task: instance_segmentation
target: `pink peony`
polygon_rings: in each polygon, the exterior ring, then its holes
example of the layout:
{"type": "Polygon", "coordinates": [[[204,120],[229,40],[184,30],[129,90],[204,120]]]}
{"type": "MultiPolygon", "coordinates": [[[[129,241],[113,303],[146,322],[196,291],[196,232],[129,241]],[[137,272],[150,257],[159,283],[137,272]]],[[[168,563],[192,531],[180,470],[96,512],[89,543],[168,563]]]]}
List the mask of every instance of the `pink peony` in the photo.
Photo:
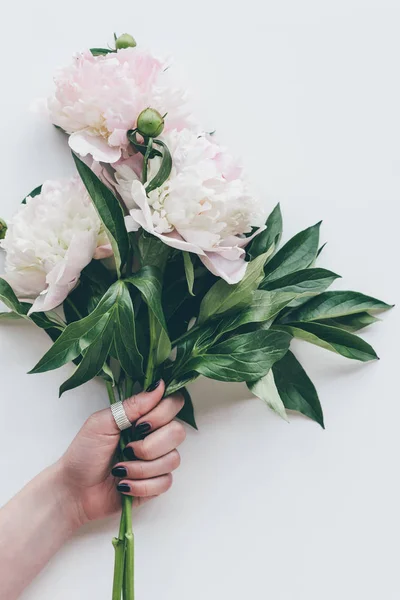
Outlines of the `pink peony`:
{"type": "Polygon", "coordinates": [[[48,108],[52,122],[70,134],[69,145],[77,153],[82,156],[91,155],[94,160],[112,164],[119,160],[123,151],[128,146],[127,131],[135,127],[137,118],[141,111],[150,106],[156,109],[163,115],[167,112],[166,123],[166,130],[179,129],[192,126],[193,122],[188,111],[185,92],[174,87],[166,63],[156,58],[147,52],[136,48],[129,48],[102,56],[93,56],[89,50],[76,55],[72,63],[59,71],[55,78],[55,95],[48,99],[48,108]]]}

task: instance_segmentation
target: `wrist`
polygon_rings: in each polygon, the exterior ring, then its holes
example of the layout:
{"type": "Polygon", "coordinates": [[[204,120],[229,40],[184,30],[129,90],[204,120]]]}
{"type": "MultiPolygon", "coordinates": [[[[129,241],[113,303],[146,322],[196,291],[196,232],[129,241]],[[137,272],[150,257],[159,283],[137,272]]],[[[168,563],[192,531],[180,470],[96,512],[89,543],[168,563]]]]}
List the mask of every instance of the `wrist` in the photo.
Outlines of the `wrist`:
{"type": "Polygon", "coordinates": [[[65,522],[66,526],[72,533],[86,523],[88,520],[83,510],[75,489],[69,484],[63,463],[60,459],[48,469],[49,481],[58,504],[60,513],[65,522]]]}

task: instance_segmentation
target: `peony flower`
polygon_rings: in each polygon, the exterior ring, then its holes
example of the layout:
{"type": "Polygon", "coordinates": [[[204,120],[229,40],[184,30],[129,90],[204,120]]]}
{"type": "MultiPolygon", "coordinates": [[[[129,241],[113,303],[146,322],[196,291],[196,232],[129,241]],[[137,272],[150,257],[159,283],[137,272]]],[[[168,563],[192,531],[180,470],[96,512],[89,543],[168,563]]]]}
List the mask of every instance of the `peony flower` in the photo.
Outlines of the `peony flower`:
{"type": "Polygon", "coordinates": [[[89,50],[75,56],[72,64],[60,70],[55,78],[56,91],[53,97],[48,99],[48,108],[52,122],[70,134],[69,145],[77,153],[83,157],[90,154],[94,160],[109,163],[117,162],[122,152],[128,146],[127,131],[135,127],[137,118],[141,111],[150,106],[159,111],[163,116],[167,112],[166,129],[179,129],[190,126],[191,121],[186,104],[186,94],[172,85],[166,63],[156,58],[147,52],[136,48],[129,48],[101,56],[93,56],[89,50]]]}
{"type": "Polygon", "coordinates": [[[48,181],[43,184],[41,193],[34,197],[28,197],[26,204],[22,204],[17,213],[9,224],[5,239],[0,242],[0,246],[6,251],[5,278],[19,298],[35,300],[30,312],[51,310],[62,303],[76,284],[83,268],[88,265],[93,258],[105,258],[113,253],[103,226],[80,178],[74,177],[63,181],[48,181]]]}
{"type": "MultiPolygon", "coordinates": [[[[250,192],[239,167],[217,144],[206,137],[186,130],[169,132],[161,137],[171,152],[173,166],[170,176],[164,184],[147,195],[144,187],[133,170],[126,164],[115,165],[117,189],[130,213],[125,222],[129,231],[136,231],[141,227],[170,246],[180,250],[196,253],[211,272],[232,284],[241,280],[246,270],[245,246],[264,226],[264,209],[250,192]],[[254,227],[260,228],[248,238],[254,227]]],[[[159,169],[161,159],[155,158],[149,161],[148,179],[151,180],[159,169]]]]}

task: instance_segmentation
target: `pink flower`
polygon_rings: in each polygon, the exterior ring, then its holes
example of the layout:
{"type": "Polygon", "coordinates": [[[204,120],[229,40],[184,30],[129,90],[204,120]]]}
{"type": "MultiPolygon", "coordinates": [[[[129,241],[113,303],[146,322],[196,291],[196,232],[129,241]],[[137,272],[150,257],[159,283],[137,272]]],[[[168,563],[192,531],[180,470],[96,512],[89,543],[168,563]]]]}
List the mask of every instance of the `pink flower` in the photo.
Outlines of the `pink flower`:
{"type": "Polygon", "coordinates": [[[82,156],[91,155],[95,161],[113,163],[119,160],[123,151],[128,146],[127,131],[135,127],[137,118],[141,111],[150,106],[163,114],[167,113],[166,122],[166,130],[193,126],[186,104],[186,94],[174,86],[166,63],[156,58],[147,52],[136,48],[129,48],[102,56],[93,56],[89,50],[75,56],[72,64],[60,70],[55,77],[56,90],[54,96],[48,99],[48,108],[52,122],[70,134],[69,145],[77,153],[82,156]]]}
{"type": "MultiPolygon", "coordinates": [[[[156,236],[169,246],[184,251],[196,253],[211,272],[232,284],[239,282],[243,277],[247,266],[244,247],[264,228],[264,210],[261,204],[251,193],[239,167],[225,151],[213,141],[188,130],[167,132],[162,138],[171,152],[173,166],[170,176],[164,184],[147,195],[145,187],[139,180],[134,170],[126,164],[114,165],[116,170],[117,189],[129,211],[126,221],[128,231],[135,231],[141,228],[156,236]],[[253,227],[260,227],[250,236],[244,236],[252,232],[253,227]]],[[[158,157],[149,162],[149,181],[154,176],[160,166],[158,157]]]]}
{"type": "Polygon", "coordinates": [[[33,198],[28,197],[26,205],[21,206],[9,225],[5,239],[0,242],[0,246],[6,251],[5,278],[20,299],[34,301],[30,312],[46,311],[51,310],[62,303],[78,282],[82,270],[91,262],[92,258],[105,258],[112,255],[112,250],[103,226],[80,178],[74,177],[63,181],[48,181],[43,184],[41,193],[33,198]]]}

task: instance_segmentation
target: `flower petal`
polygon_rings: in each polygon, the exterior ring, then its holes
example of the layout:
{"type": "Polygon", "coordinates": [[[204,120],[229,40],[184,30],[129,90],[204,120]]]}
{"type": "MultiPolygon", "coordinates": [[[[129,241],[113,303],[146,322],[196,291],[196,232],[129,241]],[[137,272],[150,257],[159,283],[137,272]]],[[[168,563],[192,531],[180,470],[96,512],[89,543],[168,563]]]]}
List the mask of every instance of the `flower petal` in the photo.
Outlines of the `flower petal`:
{"type": "Polygon", "coordinates": [[[207,252],[205,256],[199,256],[204,265],[215,275],[223,279],[230,284],[235,284],[241,281],[245,274],[248,263],[242,258],[234,260],[230,260],[217,253],[211,252],[207,252]]]}
{"type": "Polygon", "coordinates": [[[90,154],[95,161],[109,163],[113,163],[119,160],[121,153],[120,148],[109,146],[106,140],[99,136],[92,135],[87,131],[83,130],[72,134],[69,138],[69,145],[72,150],[81,156],[84,157],[90,154]]]}
{"type": "Polygon", "coordinates": [[[63,260],[59,261],[47,275],[46,279],[47,287],[37,298],[30,309],[28,314],[41,311],[49,311],[60,305],[65,299],[75,286],[84,267],[88,265],[91,261],[96,247],[96,234],[92,231],[75,233],[63,260]]]}

